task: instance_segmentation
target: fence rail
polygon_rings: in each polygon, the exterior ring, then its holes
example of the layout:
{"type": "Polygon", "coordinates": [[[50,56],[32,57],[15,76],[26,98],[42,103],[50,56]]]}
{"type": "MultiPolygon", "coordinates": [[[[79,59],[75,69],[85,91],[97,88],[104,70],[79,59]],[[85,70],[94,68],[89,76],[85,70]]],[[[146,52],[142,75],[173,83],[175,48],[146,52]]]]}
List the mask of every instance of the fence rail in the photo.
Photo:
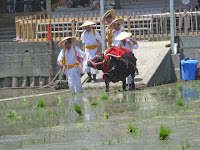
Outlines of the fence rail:
{"type": "MultiPolygon", "coordinates": [[[[96,29],[100,32],[100,16],[92,13],[83,17],[83,15],[75,17],[73,14],[70,15],[54,16],[54,14],[50,20],[50,16],[45,15],[35,16],[30,16],[16,17],[16,35],[18,40],[22,42],[43,41],[47,41],[48,29],[48,24],[51,24],[51,32],[53,41],[60,41],[63,37],[70,36],[76,36],[79,40],[83,29],[79,27],[85,20],[90,20],[96,23],[96,25],[92,27],[96,29]]],[[[150,13],[146,15],[127,12],[124,16],[123,12],[120,17],[118,12],[116,18],[124,18],[124,27],[126,31],[132,32],[132,37],[137,40],[151,40],[155,41],[162,40],[168,40],[170,37],[170,14],[169,12],[157,14],[152,14],[150,13]]],[[[175,34],[180,36],[185,35],[198,35],[200,30],[200,11],[187,12],[186,10],[183,12],[174,12],[175,34]]]]}

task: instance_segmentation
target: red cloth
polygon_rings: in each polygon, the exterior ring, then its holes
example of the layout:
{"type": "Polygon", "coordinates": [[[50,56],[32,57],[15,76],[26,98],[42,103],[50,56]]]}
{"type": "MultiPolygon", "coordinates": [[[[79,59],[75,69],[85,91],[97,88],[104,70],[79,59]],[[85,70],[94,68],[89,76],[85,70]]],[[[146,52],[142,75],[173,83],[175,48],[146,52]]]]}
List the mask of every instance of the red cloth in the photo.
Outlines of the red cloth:
{"type": "MultiPolygon", "coordinates": [[[[109,49],[106,51],[106,54],[112,54],[116,56],[121,56],[124,55],[126,53],[132,52],[129,50],[125,48],[123,48],[124,50],[122,50],[121,48],[118,48],[118,47],[113,47],[113,48],[109,49]],[[125,50],[125,51],[124,51],[125,50]]],[[[109,56],[105,55],[105,60],[109,60],[109,56]]]]}
{"type": "MultiPolygon", "coordinates": [[[[116,47],[114,47],[112,48],[107,50],[105,55],[105,56],[104,57],[106,61],[110,59],[108,58],[111,56],[106,55],[107,54],[112,54],[116,56],[121,56],[125,54],[126,53],[132,52],[128,49],[124,48],[122,48],[125,50],[121,50],[123,49],[116,47]]],[[[106,73],[108,71],[109,67],[109,65],[108,64],[104,64],[104,68],[103,73],[106,73]]],[[[104,81],[106,78],[106,77],[104,74],[103,77],[104,81]]]]}
{"type": "MultiPolygon", "coordinates": [[[[109,65],[108,64],[104,64],[104,68],[103,73],[106,73],[108,70],[109,69],[109,65]]],[[[103,77],[104,81],[106,78],[106,76],[104,74],[103,77]]]]}

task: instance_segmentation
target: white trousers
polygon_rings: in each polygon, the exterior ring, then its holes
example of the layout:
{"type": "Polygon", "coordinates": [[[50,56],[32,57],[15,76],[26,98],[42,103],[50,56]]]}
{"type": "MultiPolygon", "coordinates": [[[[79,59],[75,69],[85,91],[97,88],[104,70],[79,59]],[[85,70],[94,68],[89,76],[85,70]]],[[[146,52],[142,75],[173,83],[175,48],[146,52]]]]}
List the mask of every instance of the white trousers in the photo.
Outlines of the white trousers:
{"type": "MultiPolygon", "coordinates": [[[[191,18],[190,16],[187,16],[187,22],[188,30],[190,28],[190,24],[191,18]]],[[[184,19],[183,17],[180,17],[180,28],[182,28],[184,19]]]]}
{"type": "Polygon", "coordinates": [[[87,62],[88,60],[94,58],[95,55],[97,51],[97,47],[96,49],[92,49],[92,50],[86,48],[85,50],[86,56],[86,58],[83,63],[83,71],[86,73],[97,74],[98,72],[98,70],[96,69],[91,68],[93,67],[88,67],[87,62]]]}
{"type": "Polygon", "coordinates": [[[126,84],[132,84],[133,80],[131,75],[130,74],[127,78],[126,76],[126,84]]]}
{"type": "Polygon", "coordinates": [[[72,93],[82,93],[83,91],[82,92],[81,78],[80,71],[78,66],[75,67],[70,69],[67,69],[66,74],[66,75],[68,79],[68,85],[72,93]]]}

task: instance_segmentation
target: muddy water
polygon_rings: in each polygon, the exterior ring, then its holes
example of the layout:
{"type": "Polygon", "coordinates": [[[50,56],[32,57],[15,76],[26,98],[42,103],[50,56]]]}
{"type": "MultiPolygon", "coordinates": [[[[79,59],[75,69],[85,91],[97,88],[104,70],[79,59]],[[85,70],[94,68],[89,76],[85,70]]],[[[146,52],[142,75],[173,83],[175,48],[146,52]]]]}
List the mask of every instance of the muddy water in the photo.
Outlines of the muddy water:
{"type": "Polygon", "coordinates": [[[147,89],[128,92],[118,92],[117,88],[113,88],[106,96],[103,89],[85,89],[83,94],[77,94],[73,95],[66,91],[61,91],[58,93],[51,93],[56,91],[42,90],[38,91],[32,90],[10,90],[8,89],[0,90],[0,99],[23,96],[24,95],[36,95],[18,99],[0,102],[0,149],[6,149],[51,150],[59,149],[64,150],[100,150],[104,149],[113,150],[120,150],[124,149],[131,150],[135,149],[142,150],[152,150],[191,149],[200,150],[200,82],[183,82],[181,83],[171,84],[147,88],[147,89]],[[172,130],[168,140],[159,140],[159,133],[161,124],[172,130]],[[82,110],[82,115],[79,115],[73,108],[75,104],[80,106],[82,110]],[[128,128],[131,123],[138,130],[134,133],[128,132],[128,128]],[[47,105],[41,108],[36,106],[41,99],[47,105]],[[184,106],[179,106],[176,100],[182,100],[184,106]],[[49,93],[46,95],[36,96],[41,93],[49,93]],[[96,105],[90,105],[94,101],[98,101],[96,105]]]}

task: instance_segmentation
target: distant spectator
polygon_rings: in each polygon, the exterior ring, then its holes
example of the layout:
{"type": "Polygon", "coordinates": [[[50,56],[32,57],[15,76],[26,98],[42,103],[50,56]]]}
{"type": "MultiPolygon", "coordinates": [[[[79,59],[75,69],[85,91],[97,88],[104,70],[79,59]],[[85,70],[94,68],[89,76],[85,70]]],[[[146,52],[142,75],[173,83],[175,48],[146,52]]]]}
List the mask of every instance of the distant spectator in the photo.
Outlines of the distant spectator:
{"type": "Polygon", "coordinates": [[[182,0],[182,2],[179,8],[179,12],[184,11],[186,9],[188,11],[192,11],[193,9],[193,1],[191,0],[182,0]]]}
{"type": "Polygon", "coordinates": [[[46,0],[41,0],[41,9],[42,11],[46,9],[46,0]]]}
{"type": "Polygon", "coordinates": [[[100,1],[98,0],[93,0],[91,7],[91,10],[98,10],[100,7],[100,1]]]}
{"type": "Polygon", "coordinates": [[[9,13],[14,12],[15,12],[16,0],[7,0],[7,10],[9,13]]]}
{"type": "MultiPolygon", "coordinates": [[[[179,12],[181,12],[185,10],[186,9],[188,11],[192,11],[193,9],[193,0],[182,0],[182,1],[179,8],[179,12]]],[[[188,22],[187,21],[188,29],[190,28],[190,18],[189,15],[187,20],[188,22]]],[[[184,17],[181,17],[180,20],[180,27],[182,30],[183,18],[184,17]]]]}
{"type": "Polygon", "coordinates": [[[79,5],[83,7],[89,6],[90,2],[90,0],[79,0],[79,5]]]}

